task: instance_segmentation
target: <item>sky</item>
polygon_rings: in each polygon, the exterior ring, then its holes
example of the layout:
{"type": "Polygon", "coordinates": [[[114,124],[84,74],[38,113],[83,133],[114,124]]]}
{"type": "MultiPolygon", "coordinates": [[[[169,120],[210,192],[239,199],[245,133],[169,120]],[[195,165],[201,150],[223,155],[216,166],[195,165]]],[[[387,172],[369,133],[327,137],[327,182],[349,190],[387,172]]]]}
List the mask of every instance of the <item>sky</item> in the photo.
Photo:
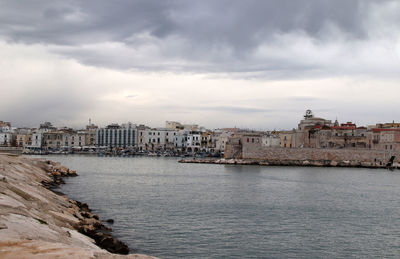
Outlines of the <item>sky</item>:
{"type": "Polygon", "coordinates": [[[41,122],[50,121],[57,126],[83,127],[90,119],[101,127],[111,123],[131,122],[156,127],[164,126],[166,120],[198,124],[207,128],[236,127],[267,130],[295,128],[306,110],[311,109],[316,116],[341,122],[352,121],[362,126],[383,122],[400,121],[400,1],[394,0],[204,0],[87,0],[83,1],[65,0],[0,0],[0,120],[11,121],[14,126],[37,127],[41,122]]]}

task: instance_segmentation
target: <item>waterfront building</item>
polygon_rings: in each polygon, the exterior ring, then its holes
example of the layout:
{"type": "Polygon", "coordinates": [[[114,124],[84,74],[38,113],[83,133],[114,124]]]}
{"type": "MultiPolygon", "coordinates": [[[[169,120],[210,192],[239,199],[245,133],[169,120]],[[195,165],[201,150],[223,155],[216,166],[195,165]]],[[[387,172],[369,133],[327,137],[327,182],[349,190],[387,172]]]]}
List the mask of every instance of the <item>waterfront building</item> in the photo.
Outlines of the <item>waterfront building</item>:
{"type": "Polygon", "coordinates": [[[192,152],[196,153],[200,151],[201,136],[201,132],[197,131],[188,131],[187,134],[186,147],[186,151],[190,153],[192,152]]]}
{"type": "Polygon", "coordinates": [[[262,135],[262,146],[265,147],[280,147],[281,145],[281,139],[278,133],[277,132],[271,133],[272,132],[267,132],[262,135]]]}
{"type": "Polygon", "coordinates": [[[222,130],[217,130],[214,132],[215,146],[215,151],[224,152],[226,145],[226,144],[231,136],[235,133],[234,132],[224,129],[220,129],[222,130]]]}
{"type": "Polygon", "coordinates": [[[142,124],[137,126],[137,139],[136,137],[137,148],[139,151],[146,150],[147,150],[148,146],[146,143],[146,137],[150,129],[151,128],[142,124]]]}
{"type": "Polygon", "coordinates": [[[135,127],[129,128],[124,128],[117,124],[111,124],[106,127],[98,129],[96,131],[96,146],[101,147],[108,147],[115,148],[113,147],[128,148],[134,148],[136,144],[136,137],[137,131],[135,127]]]}
{"type": "Polygon", "coordinates": [[[9,131],[7,132],[0,132],[0,146],[5,146],[7,147],[16,146],[16,134],[13,133],[9,131]]]}
{"type": "Polygon", "coordinates": [[[186,150],[187,140],[187,138],[188,132],[184,130],[179,130],[174,137],[174,146],[175,150],[179,150],[182,151],[186,150]]]}
{"type": "Polygon", "coordinates": [[[24,148],[31,145],[32,143],[32,134],[17,134],[17,138],[16,145],[18,147],[24,147],[24,148]]]}
{"type": "Polygon", "coordinates": [[[16,130],[16,146],[18,147],[22,147],[24,148],[29,146],[32,145],[32,136],[31,129],[25,128],[20,128],[16,130]]]}
{"type": "Polygon", "coordinates": [[[201,134],[201,141],[200,146],[201,144],[201,150],[204,152],[214,152],[215,150],[215,143],[213,140],[213,132],[209,131],[207,131],[202,133],[201,134]]]}
{"type": "Polygon", "coordinates": [[[144,138],[146,151],[147,150],[155,151],[158,150],[166,150],[174,148],[174,139],[177,134],[177,131],[173,129],[167,128],[150,128],[152,129],[148,129],[144,132],[146,133],[144,138]]]}
{"type": "Polygon", "coordinates": [[[92,123],[91,120],[92,119],[89,119],[89,123],[86,127],[85,134],[85,145],[89,147],[95,147],[96,145],[96,134],[98,127],[98,126],[92,123]]]}
{"type": "Polygon", "coordinates": [[[306,147],[315,147],[315,143],[312,143],[312,135],[315,130],[315,126],[336,126],[332,121],[317,117],[314,116],[311,110],[307,110],[304,116],[303,115],[304,119],[299,122],[298,128],[291,133],[287,131],[282,134],[281,141],[281,147],[297,147],[301,148],[306,147]],[[286,136],[286,140],[284,139],[286,136]],[[290,141],[288,141],[289,139],[290,137],[290,141]]]}
{"type": "MultiPolygon", "coordinates": [[[[294,130],[290,131],[283,131],[279,132],[280,144],[281,147],[284,148],[290,148],[295,147],[295,144],[293,142],[296,140],[294,139],[300,135],[297,134],[299,133],[294,130]]],[[[299,146],[301,147],[305,146],[304,145],[304,139],[300,138],[299,138],[303,144],[302,144],[303,146],[299,146]]],[[[310,141],[308,137],[308,145],[310,141]]],[[[301,134],[303,134],[302,132],[301,134]]]]}
{"type": "Polygon", "coordinates": [[[85,146],[94,147],[96,146],[96,135],[97,129],[86,129],[85,132],[85,146]]]}
{"type": "Polygon", "coordinates": [[[379,150],[400,150],[400,129],[398,128],[373,128],[372,131],[374,135],[373,136],[374,147],[379,150]]]}
{"type": "Polygon", "coordinates": [[[32,133],[32,141],[31,145],[27,146],[28,148],[33,149],[42,149],[43,145],[43,133],[39,130],[34,130],[32,133]]]}
{"type": "Polygon", "coordinates": [[[67,149],[81,149],[86,146],[87,133],[85,130],[76,132],[77,131],[70,130],[72,131],[64,131],[63,134],[63,144],[62,148],[67,149]]]}
{"type": "Polygon", "coordinates": [[[44,149],[49,150],[59,150],[63,147],[64,143],[63,144],[64,134],[65,134],[64,131],[51,131],[43,133],[43,145],[44,149]]]}

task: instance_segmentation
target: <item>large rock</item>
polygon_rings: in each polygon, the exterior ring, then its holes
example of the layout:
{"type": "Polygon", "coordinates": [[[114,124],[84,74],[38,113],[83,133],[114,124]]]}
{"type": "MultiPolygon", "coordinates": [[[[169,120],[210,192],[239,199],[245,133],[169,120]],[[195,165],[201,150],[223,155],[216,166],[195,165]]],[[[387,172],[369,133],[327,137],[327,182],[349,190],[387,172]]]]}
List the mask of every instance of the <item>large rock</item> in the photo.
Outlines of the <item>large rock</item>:
{"type": "Polygon", "coordinates": [[[0,154],[0,258],[99,258],[155,258],[144,255],[118,255],[108,252],[127,254],[129,250],[128,246],[112,237],[110,233],[111,229],[107,228],[99,221],[99,217],[91,212],[87,204],[71,200],[64,195],[59,195],[44,187],[53,186],[55,182],[61,183],[62,179],[60,175],[51,173],[56,171],[61,174],[72,170],[63,168],[59,163],[45,162],[21,157],[9,156],[0,154]],[[91,238],[81,233],[87,233],[91,238]],[[107,249],[108,251],[99,247],[99,245],[107,249]],[[80,234],[76,229],[80,230],[80,234]]]}

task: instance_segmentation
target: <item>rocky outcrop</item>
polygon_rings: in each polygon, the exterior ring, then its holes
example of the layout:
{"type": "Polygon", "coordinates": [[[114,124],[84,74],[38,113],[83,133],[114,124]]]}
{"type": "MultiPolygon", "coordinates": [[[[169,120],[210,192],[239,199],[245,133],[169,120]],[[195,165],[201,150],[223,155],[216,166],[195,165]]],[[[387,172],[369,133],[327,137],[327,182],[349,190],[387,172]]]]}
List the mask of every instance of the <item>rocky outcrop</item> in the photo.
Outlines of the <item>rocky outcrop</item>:
{"type": "Polygon", "coordinates": [[[92,213],[87,204],[72,200],[62,194],[53,192],[49,189],[63,182],[62,177],[71,176],[77,176],[76,172],[51,161],[40,161],[17,156],[0,154],[0,258],[155,258],[144,255],[118,255],[113,253],[125,254],[129,252],[129,247],[111,236],[111,229],[102,224],[98,215],[92,213]]]}

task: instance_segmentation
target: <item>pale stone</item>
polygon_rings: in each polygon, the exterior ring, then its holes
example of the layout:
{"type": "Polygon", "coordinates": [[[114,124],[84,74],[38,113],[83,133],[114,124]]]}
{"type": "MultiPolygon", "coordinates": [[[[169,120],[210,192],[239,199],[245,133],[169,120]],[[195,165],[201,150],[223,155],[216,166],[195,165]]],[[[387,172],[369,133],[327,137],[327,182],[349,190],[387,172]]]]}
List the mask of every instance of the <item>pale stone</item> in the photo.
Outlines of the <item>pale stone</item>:
{"type": "MultiPolygon", "coordinates": [[[[0,161],[1,179],[7,179],[0,181],[0,223],[0,258],[37,258],[41,259],[52,258],[141,258],[155,258],[143,255],[114,255],[95,245],[93,239],[79,233],[72,227],[84,220],[88,223],[85,227],[90,229],[97,222],[94,218],[86,219],[82,217],[75,201],[71,201],[67,197],[58,195],[43,187],[41,182],[52,183],[52,179],[47,175],[52,164],[61,169],[61,165],[53,163],[48,164],[42,161],[29,159],[23,157],[9,156],[0,154],[0,161]]],[[[70,169],[62,168],[64,172],[70,169]]]]}

